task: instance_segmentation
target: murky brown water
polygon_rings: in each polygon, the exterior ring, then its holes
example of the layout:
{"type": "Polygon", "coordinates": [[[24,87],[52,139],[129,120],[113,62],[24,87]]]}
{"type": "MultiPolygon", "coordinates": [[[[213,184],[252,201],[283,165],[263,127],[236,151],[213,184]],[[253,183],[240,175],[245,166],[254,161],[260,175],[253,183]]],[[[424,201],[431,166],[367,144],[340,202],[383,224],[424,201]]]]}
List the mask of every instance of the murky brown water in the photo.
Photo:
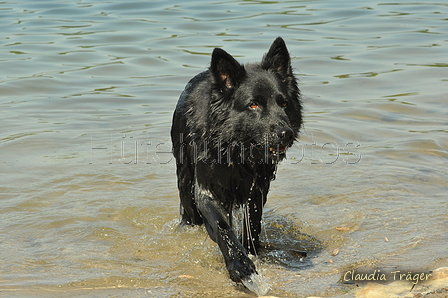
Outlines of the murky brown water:
{"type": "Polygon", "coordinates": [[[303,136],[280,167],[266,206],[265,241],[309,250],[309,257],[301,261],[280,250],[266,255],[259,266],[271,283],[273,295],[283,297],[304,297],[308,295],[331,297],[350,296],[357,285],[340,283],[341,274],[352,268],[398,268],[424,270],[448,265],[448,199],[448,122],[447,3],[409,3],[309,1],[254,1],[194,2],[156,1],[129,2],[77,1],[5,1],[0,6],[0,62],[0,111],[2,122],[0,130],[0,296],[33,297],[253,297],[229,280],[218,249],[201,228],[177,230],[179,204],[169,134],[172,112],[180,93],[190,78],[207,67],[212,49],[221,46],[242,61],[258,61],[277,36],[282,36],[289,47],[304,96],[306,111],[303,136]]]}

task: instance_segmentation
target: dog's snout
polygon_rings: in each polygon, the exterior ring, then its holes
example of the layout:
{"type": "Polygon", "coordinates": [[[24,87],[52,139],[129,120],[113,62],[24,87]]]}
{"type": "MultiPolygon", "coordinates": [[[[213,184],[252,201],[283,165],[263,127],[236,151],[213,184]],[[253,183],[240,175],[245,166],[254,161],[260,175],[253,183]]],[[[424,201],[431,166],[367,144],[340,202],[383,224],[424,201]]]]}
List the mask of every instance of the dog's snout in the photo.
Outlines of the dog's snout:
{"type": "Polygon", "coordinates": [[[292,129],[285,127],[283,127],[279,129],[278,128],[277,135],[278,136],[280,143],[286,145],[292,142],[294,137],[294,133],[293,133],[292,129]]]}

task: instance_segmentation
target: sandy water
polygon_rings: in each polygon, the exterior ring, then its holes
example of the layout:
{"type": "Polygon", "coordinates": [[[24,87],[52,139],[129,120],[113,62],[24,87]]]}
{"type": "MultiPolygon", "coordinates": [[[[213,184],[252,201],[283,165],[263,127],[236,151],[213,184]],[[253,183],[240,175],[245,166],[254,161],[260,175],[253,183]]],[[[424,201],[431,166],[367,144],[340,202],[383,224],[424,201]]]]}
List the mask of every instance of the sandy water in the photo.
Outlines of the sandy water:
{"type": "Polygon", "coordinates": [[[207,67],[213,47],[222,47],[241,61],[258,61],[277,36],[282,36],[288,45],[304,96],[305,124],[301,140],[288,152],[288,159],[281,164],[265,210],[265,241],[309,251],[309,257],[302,260],[280,250],[266,255],[260,266],[272,286],[271,295],[286,297],[303,297],[307,295],[338,297],[352,293],[357,285],[340,283],[343,272],[360,268],[422,271],[448,265],[448,202],[446,193],[448,189],[448,61],[448,5],[442,2],[308,1],[225,1],[221,2],[131,1],[4,1],[0,6],[0,116],[0,296],[43,297],[75,296],[180,297],[252,297],[229,280],[218,249],[201,228],[177,231],[179,204],[169,134],[172,113],[179,95],[190,78],[207,67]]]}

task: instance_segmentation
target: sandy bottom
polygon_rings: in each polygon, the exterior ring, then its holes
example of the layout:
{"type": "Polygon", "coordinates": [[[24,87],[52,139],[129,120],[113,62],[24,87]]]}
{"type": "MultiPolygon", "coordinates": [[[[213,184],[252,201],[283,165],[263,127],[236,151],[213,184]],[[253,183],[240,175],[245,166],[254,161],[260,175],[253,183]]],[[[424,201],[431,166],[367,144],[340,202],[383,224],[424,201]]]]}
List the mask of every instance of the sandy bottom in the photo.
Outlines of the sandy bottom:
{"type": "MultiPolygon", "coordinates": [[[[448,267],[442,267],[432,271],[432,278],[426,282],[417,285],[411,290],[412,284],[408,281],[395,281],[389,284],[369,283],[363,287],[343,297],[368,298],[448,298],[448,267]]],[[[18,289],[0,290],[0,296],[6,295],[8,297],[59,297],[62,295],[65,297],[124,297],[128,296],[137,297],[155,297],[167,295],[161,289],[140,289],[118,288],[91,289],[58,290],[56,289],[52,290],[35,288],[33,290],[27,289],[18,289]]],[[[273,296],[261,296],[258,298],[281,298],[273,296]]],[[[306,298],[322,298],[317,296],[310,296],[306,298]]]]}

